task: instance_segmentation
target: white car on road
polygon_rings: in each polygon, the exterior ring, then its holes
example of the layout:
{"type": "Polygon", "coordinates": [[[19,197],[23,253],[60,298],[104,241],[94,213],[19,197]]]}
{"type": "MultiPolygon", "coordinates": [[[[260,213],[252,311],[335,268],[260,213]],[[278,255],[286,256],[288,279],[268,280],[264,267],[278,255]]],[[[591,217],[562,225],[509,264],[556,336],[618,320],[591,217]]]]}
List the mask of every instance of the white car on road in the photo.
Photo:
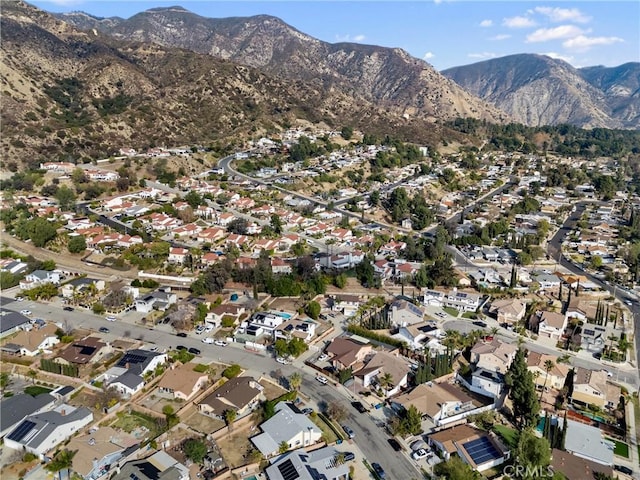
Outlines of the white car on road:
{"type": "Polygon", "coordinates": [[[106,320],[111,322],[115,322],[116,321],[116,317],[112,315],[110,315],[106,317],[106,320]]]}
{"type": "Polygon", "coordinates": [[[281,357],[277,357],[275,361],[281,364],[286,365],[290,363],[285,359],[286,358],[281,357]]]}
{"type": "Polygon", "coordinates": [[[315,378],[316,380],[322,384],[326,385],[328,383],[328,379],[325,376],[319,375],[318,374],[315,378]]]}
{"type": "Polygon", "coordinates": [[[227,342],[223,340],[215,340],[214,343],[217,346],[225,347],[227,346],[227,342]]]}
{"type": "Polygon", "coordinates": [[[24,309],[26,310],[21,310],[20,313],[25,316],[29,316],[32,315],[32,312],[29,310],[24,309]]]}
{"type": "Polygon", "coordinates": [[[212,344],[214,343],[214,339],[210,337],[206,337],[202,339],[202,342],[206,344],[212,344]]]}

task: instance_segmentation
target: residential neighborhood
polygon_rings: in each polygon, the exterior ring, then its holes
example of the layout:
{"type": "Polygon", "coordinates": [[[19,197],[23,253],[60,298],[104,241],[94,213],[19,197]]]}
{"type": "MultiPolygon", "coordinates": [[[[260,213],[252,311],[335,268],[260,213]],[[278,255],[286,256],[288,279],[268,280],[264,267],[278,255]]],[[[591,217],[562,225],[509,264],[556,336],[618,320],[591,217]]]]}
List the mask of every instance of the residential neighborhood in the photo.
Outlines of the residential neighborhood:
{"type": "Polygon", "coordinates": [[[383,479],[454,478],[453,470],[472,478],[521,478],[515,470],[525,464],[571,479],[632,478],[640,471],[637,428],[639,378],[635,334],[639,314],[638,255],[630,251],[639,225],[640,198],[619,183],[603,192],[601,176],[625,175],[614,160],[500,151],[456,153],[433,159],[427,149],[396,142],[343,141],[325,149],[341,133],[290,128],[275,139],[259,138],[193,172],[177,166],[198,153],[188,148],[140,150],[122,146],[120,158],[86,164],[45,162],[39,174],[46,189],[3,196],[2,298],[0,315],[2,475],[8,478],[159,479],[383,479]],[[98,184],[101,194],[79,199],[79,185],[98,184]],[[581,183],[565,186],[569,168],[581,183]],[[545,452],[537,461],[522,455],[533,450],[545,452]],[[123,186],[120,179],[140,178],[123,186]]]}

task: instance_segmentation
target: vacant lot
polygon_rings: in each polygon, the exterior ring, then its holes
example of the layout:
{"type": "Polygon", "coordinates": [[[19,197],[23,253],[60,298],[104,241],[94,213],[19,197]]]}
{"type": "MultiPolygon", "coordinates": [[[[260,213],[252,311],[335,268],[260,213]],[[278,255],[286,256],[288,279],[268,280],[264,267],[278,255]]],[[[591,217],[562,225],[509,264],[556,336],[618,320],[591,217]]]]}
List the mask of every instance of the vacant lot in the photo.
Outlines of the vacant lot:
{"type": "Polygon", "coordinates": [[[249,437],[258,433],[260,433],[254,428],[252,432],[252,424],[237,430],[232,430],[229,435],[221,438],[216,442],[225,461],[229,467],[234,468],[248,463],[246,456],[253,448],[253,444],[250,442],[249,437]]]}
{"type": "Polygon", "coordinates": [[[263,379],[259,382],[264,389],[264,394],[267,400],[271,400],[280,396],[286,393],[288,391],[283,388],[267,380],[263,379]]]}
{"type": "Polygon", "coordinates": [[[117,429],[121,429],[131,434],[137,439],[142,440],[148,438],[154,438],[160,433],[160,429],[158,425],[157,419],[150,415],[147,415],[133,410],[129,413],[121,412],[117,413],[117,419],[111,426],[117,429]]]}
{"type": "Polygon", "coordinates": [[[187,417],[182,418],[183,423],[199,433],[208,434],[219,430],[220,429],[225,427],[225,422],[221,420],[202,414],[195,410],[192,414],[187,417]]]}
{"type": "Polygon", "coordinates": [[[177,400],[165,397],[166,396],[157,395],[154,393],[152,393],[140,401],[140,405],[156,412],[159,414],[163,414],[163,408],[167,405],[171,406],[174,412],[176,412],[182,408],[185,402],[177,400]]]}

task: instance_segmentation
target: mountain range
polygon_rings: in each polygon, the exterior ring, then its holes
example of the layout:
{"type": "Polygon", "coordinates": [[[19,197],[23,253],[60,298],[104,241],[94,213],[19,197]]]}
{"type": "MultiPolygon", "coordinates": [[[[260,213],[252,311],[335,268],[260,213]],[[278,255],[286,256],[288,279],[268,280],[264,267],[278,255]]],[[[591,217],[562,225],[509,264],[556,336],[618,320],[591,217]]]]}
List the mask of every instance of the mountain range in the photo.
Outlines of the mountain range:
{"type": "MultiPolygon", "coordinates": [[[[82,28],[92,28],[121,39],[144,41],[186,49],[227,59],[274,74],[307,81],[319,81],[324,87],[335,88],[376,101],[389,102],[404,109],[406,113],[446,118],[452,114],[485,117],[482,107],[451,85],[443,81],[435,70],[401,50],[350,43],[329,44],[308,36],[274,17],[266,16],[215,19],[202,17],[179,6],[146,10],[129,18],[98,18],[79,12],[59,15],[62,19],[82,28]]],[[[629,63],[615,68],[593,67],[578,69],[561,60],[534,54],[523,54],[498,58],[440,72],[474,95],[507,113],[510,119],[531,126],[551,125],[566,123],[585,128],[640,128],[640,63],[629,63]]],[[[508,118],[493,111],[494,120],[501,121],[508,118]]]]}
{"type": "Polygon", "coordinates": [[[123,146],[145,146],[213,142],[234,135],[255,135],[286,126],[300,119],[337,128],[347,125],[374,133],[389,134],[433,146],[442,140],[469,142],[468,138],[447,129],[443,122],[460,117],[471,117],[497,123],[516,121],[531,125],[570,123],[581,127],[640,128],[638,101],[638,64],[629,64],[613,69],[598,67],[577,70],[564,62],[537,55],[518,55],[439,72],[430,65],[400,49],[350,43],[327,43],[300,32],[279,19],[266,15],[217,19],[201,17],[180,7],[154,8],[128,18],[97,18],[82,12],[53,15],[20,1],[3,4],[0,20],[0,81],[3,91],[3,135],[0,141],[7,154],[32,163],[54,156],[97,158],[123,146]]]}

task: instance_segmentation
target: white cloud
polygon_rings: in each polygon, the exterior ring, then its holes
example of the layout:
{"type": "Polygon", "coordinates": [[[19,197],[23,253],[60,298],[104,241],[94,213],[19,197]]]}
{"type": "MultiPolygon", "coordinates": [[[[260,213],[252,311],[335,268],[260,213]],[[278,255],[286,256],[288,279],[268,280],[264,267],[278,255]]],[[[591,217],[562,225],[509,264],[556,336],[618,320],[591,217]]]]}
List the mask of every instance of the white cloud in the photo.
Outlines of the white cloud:
{"type": "Polygon", "coordinates": [[[507,34],[499,34],[492,37],[488,40],[499,41],[505,40],[511,38],[511,35],[507,34]]]}
{"type": "Polygon", "coordinates": [[[83,3],[83,0],[49,0],[50,3],[60,6],[75,6],[79,5],[83,3]]]}
{"type": "Polygon", "coordinates": [[[599,45],[610,45],[625,41],[621,38],[617,37],[588,37],[584,35],[579,35],[563,42],[563,47],[567,49],[579,51],[588,51],[591,47],[599,45]]]}
{"type": "Polygon", "coordinates": [[[549,7],[536,7],[534,11],[546,16],[551,22],[567,22],[586,23],[590,21],[592,18],[584,14],[577,8],[565,9],[567,8],[549,7]]]}
{"type": "Polygon", "coordinates": [[[362,34],[358,34],[353,36],[349,34],[344,35],[336,34],[335,36],[336,42],[361,42],[365,40],[366,36],[362,34]]]}
{"type": "Polygon", "coordinates": [[[516,17],[504,18],[503,21],[503,25],[509,28],[528,28],[536,26],[536,22],[532,19],[527,17],[521,16],[514,16],[516,17]]]}
{"type": "Polygon", "coordinates": [[[423,57],[424,60],[429,60],[435,57],[435,54],[431,52],[426,52],[423,57]]]}
{"type": "Polygon", "coordinates": [[[493,21],[489,19],[484,19],[486,20],[482,20],[479,25],[482,27],[489,27],[493,26],[493,21]]]}
{"type": "Polygon", "coordinates": [[[496,58],[498,55],[496,53],[490,52],[483,52],[479,53],[470,53],[467,55],[469,58],[478,59],[485,59],[496,58]]]}
{"type": "Polygon", "coordinates": [[[550,57],[556,59],[562,60],[566,62],[571,64],[574,60],[573,56],[564,55],[556,52],[545,52],[547,53],[542,53],[542,54],[550,57]]]}
{"type": "Polygon", "coordinates": [[[585,33],[583,30],[573,25],[565,25],[552,28],[541,28],[526,36],[526,43],[535,43],[568,38],[576,37],[585,33]]]}

